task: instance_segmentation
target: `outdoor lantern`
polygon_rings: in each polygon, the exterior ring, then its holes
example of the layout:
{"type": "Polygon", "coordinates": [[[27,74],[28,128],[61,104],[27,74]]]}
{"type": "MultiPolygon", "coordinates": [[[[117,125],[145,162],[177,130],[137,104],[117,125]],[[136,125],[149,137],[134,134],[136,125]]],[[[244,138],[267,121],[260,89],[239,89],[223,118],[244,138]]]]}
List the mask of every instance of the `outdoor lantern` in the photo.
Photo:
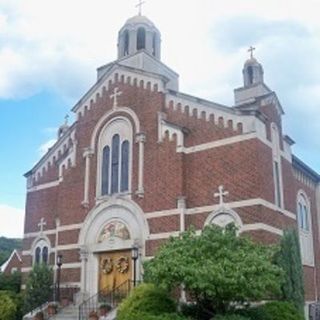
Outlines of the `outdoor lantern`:
{"type": "Polygon", "coordinates": [[[133,282],[135,288],[136,285],[136,262],[139,256],[139,249],[137,245],[133,245],[132,248],[132,252],[133,268],[134,266],[133,273],[133,282]]]}

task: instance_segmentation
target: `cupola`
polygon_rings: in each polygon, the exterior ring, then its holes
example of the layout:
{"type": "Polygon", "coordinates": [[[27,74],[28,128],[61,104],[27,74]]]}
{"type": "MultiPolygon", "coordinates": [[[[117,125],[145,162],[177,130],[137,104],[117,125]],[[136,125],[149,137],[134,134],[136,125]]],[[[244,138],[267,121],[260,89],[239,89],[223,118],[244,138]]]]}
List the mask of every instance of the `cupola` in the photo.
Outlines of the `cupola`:
{"type": "Polygon", "coordinates": [[[263,77],[264,73],[262,65],[258,62],[256,58],[253,57],[253,51],[256,48],[250,47],[249,51],[251,52],[251,55],[249,59],[245,62],[243,70],[244,87],[248,87],[261,83],[265,82],[264,81],[263,77]]]}
{"type": "Polygon", "coordinates": [[[160,43],[161,45],[161,35],[159,31],[155,26],[151,20],[144,16],[139,14],[127,20],[125,24],[119,32],[118,39],[118,59],[131,55],[143,50],[156,58],[160,60],[161,52],[160,43]]]}

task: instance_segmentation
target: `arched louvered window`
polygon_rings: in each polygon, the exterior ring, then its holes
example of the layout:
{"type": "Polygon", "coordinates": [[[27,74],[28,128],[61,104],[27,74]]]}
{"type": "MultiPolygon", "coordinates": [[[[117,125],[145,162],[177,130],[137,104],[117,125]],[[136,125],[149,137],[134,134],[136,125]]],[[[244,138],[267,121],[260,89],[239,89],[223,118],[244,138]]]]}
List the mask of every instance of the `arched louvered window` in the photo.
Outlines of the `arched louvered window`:
{"type": "Polygon", "coordinates": [[[35,263],[38,264],[40,263],[41,255],[41,248],[39,247],[37,247],[35,253],[35,263]]]}
{"type": "Polygon", "coordinates": [[[156,56],[156,46],[157,34],[155,33],[154,32],[153,37],[152,41],[153,39],[152,46],[152,52],[153,56],[156,56]]]}
{"type": "Polygon", "coordinates": [[[110,148],[109,146],[105,146],[103,149],[102,170],[102,180],[101,191],[102,195],[105,195],[109,193],[109,176],[110,158],[110,148]]]}
{"type": "Polygon", "coordinates": [[[112,176],[111,177],[111,193],[117,193],[119,190],[119,152],[120,136],[117,134],[113,136],[112,141],[112,155],[111,172],[112,176]]]}
{"type": "Polygon", "coordinates": [[[146,32],[144,28],[140,27],[137,32],[137,50],[145,49],[146,47],[146,32]]]}
{"type": "Polygon", "coordinates": [[[121,192],[128,191],[129,171],[129,140],[128,142],[127,140],[122,143],[121,152],[121,192]]]}
{"type": "Polygon", "coordinates": [[[42,263],[47,264],[48,264],[48,247],[43,247],[42,252],[42,263]]]}
{"type": "Polygon", "coordinates": [[[124,55],[128,55],[129,53],[129,33],[127,29],[124,34],[124,55]]]}
{"type": "Polygon", "coordinates": [[[248,66],[247,70],[248,72],[248,76],[249,84],[253,84],[253,68],[252,66],[248,66]]]}

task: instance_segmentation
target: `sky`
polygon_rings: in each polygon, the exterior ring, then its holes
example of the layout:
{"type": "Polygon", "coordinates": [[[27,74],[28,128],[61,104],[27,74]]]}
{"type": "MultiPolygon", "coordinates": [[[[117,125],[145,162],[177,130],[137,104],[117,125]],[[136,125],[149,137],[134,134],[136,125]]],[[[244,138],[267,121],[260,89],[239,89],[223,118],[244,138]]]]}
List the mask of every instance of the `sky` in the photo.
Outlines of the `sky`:
{"type": "MultiPolygon", "coordinates": [[[[71,109],[96,79],[96,68],[117,58],[117,34],[127,19],[137,14],[137,0],[0,0],[0,190],[0,236],[21,237],[23,233],[24,210],[26,193],[24,173],[30,170],[56,139],[57,129],[63,123],[66,113],[72,117],[71,109]]],[[[195,1],[177,0],[147,0],[142,12],[155,23],[162,35],[162,61],[180,74],[180,91],[230,106],[233,106],[233,89],[242,86],[242,67],[248,56],[247,48],[252,45],[256,47],[255,56],[263,65],[266,84],[276,92],[286,113],[283,119],[284,132],[296,141],[293,152],[315,170],[320,173],[320,18],[320,0],[199,0],[195,1]]]]}

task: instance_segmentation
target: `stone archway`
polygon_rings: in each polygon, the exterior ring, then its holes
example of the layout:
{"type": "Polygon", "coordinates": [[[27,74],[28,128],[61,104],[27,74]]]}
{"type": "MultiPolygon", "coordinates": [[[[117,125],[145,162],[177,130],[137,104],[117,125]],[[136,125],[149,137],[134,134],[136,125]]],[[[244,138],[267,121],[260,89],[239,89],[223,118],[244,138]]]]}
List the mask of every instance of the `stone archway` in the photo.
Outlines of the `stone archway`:
{"type": "MultiPolygon", "coordinates": [[[[79,236],[80,251],[81,259],[81,291],[85,294],[91,296],[98,292],[101,287],[101,268],[107,267],[108,259],[119,259],[124,257],[131,267],[131,249],[134,244],[138,245],[140,249],[140,256],[137,263],[137,280],[141,273],[141,259],[145,254],[145,240],[149,234],[148,225],[144,218],[143,213],[139,206],[129,199],[124,199],[114,198],[98,205],[90,212],[85,220],[79,236]],[[106,231],[112,226],[118,229],[111,232],[106,231]]],[[[128,276],[133,277],[131,270],[128,276]]],[[[126,277],[122,277],[119,281],[124,279],[126,277]]],[[[107,281],[105,281],[102,283],[111,283],[107,281]]],[[[113,285],[118,285],[115,281],[113,285]]]]}

